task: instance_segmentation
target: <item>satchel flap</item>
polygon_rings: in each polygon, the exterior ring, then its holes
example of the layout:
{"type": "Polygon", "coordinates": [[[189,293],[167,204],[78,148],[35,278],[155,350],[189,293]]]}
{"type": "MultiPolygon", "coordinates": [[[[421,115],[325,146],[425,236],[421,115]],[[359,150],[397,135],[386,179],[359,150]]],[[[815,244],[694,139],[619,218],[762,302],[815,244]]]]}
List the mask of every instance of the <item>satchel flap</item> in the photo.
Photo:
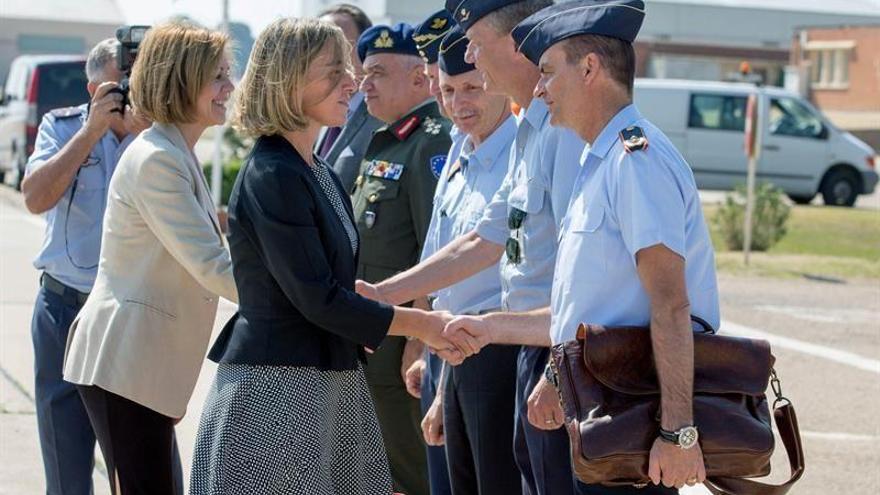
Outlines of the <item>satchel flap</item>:
{"type": "MultiPolygon", "coordinates": [[[[604,385],[619,392],[632,395],[659,394],[659,387],[653,356],[649,329],[645,327],[608,327],[582,324],[578,331],[578,339],[584,339],[584,362],[587,369],[604,385]]],[[[732,393],[759,396],[765,392],[774,361],[768,341],[709,334],[694,334],[694,393],[732,393]]]]}

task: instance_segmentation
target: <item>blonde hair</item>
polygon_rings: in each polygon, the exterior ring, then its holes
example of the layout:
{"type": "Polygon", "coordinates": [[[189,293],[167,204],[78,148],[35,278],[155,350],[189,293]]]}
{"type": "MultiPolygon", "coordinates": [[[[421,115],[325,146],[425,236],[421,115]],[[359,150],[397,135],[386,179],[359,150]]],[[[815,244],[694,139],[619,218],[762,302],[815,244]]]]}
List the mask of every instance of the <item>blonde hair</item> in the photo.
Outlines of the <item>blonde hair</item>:
{"type": "Polygon", "coordinates": [[[198,97],[204,87],[211,79],[227,49],[228,38],[226,34],[183,22],[172,22],[154,27],[147,32],[134,65],[130,82],[131,100],[141,113],[151,120],[163,123],[177,123],[192,122],[195,117],[198,97]]]}
{"type": "Polygon", "coordinates": [[[232,124],[239,132],[254,137],[304,129],[308,126],[309,120],[304,114],[302,93],[308,83],[307,76],[308,70],[326,44],[331,42],[334,53],[334,60],[343,60],[345,68],[349,67],[349,45],[341,29],[329,22],[315,19],[282,18],[273,22],[260,34],[253,47],[245,74],[238,88],[232,116],[232,124]]]}

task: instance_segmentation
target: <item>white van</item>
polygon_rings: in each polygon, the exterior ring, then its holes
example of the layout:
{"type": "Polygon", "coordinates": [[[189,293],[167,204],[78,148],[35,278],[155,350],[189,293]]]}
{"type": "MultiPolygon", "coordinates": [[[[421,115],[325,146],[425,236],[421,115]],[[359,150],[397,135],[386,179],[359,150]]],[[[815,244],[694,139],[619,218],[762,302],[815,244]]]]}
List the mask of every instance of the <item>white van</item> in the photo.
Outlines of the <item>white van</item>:
{"type": "Polygon", "coordinates": [[[809,103],[796,94],[774,87],[759,87],[749,84],[680,80],[636,79],[633,99],[642,114],[663,130],[682,153],[692,168],[699,188],[729,190],[746,181],[747,159],[744,153],[744,134],[747,98],[754,93],[763,99],[764,108],[761,157],[757,169],[757,180],[771,182],[781,188],[796,203],[808,203],[817,193],[821,193],[826,204],[852,206],[858,194],[871,194],[879,180],[875,168],[875,150],[851,134],[837,128],[809,103]]]}
{"type": "Polygon", "coordinates": [[[0,90],[0,185],[4,180],[6,175],[12,171],[15,175],[15,185],[20,185],[27,159],[33,150],[39,124],[44,114],[52,109],[78,105],[89,101],[89,95],[86,88],[87,80],[85,69],[86,57],[77,55],[21,55],[12,61],[6,83],[0,90]]]}

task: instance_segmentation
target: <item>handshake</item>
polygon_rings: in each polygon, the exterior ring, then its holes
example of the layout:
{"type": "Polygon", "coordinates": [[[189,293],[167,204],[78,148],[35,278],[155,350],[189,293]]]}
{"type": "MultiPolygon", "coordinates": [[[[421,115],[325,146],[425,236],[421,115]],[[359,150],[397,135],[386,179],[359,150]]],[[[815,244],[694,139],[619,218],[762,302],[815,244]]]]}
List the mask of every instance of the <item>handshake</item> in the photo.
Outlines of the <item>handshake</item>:
{"type": "MultiPolygon", "coordinates": [[[[412,309],[418,313],[417,325],[408,325],[403,334],[417,338],[426,344],[433,353],[453,365],[459,365],[467,358],[480,352],[481,349],[492,342],[491,329],[480,316],[455,316],[445,311],[425,311],[412,309]]],[[[356,292],[362,296],[378,301],[394,305],[396,301],[390,301],[385,298],[374,285],[359,280],[356,284],[356,292]]]]}

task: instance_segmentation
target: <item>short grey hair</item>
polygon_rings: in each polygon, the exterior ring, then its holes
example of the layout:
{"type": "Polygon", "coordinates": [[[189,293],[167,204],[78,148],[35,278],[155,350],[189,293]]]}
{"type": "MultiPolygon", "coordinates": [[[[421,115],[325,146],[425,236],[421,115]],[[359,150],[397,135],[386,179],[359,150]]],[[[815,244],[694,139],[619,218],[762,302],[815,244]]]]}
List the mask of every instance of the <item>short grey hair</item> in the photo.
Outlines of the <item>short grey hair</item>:
{"type": "Polygon", "coordinates": [[[500,34],[505,35],[509,34],[518,23],[541,10],[554,4],[554,0],[523,0],[506,5],[488,14],[484,18],[493,29],[500,34]]]}
{"type": "Polygon", "coordinates": [[[119,44],[118,40],[114,38],[107,38],[98,43],[89,53],[86,64],[86,74],[89,82],[94,83],[104,82],[105,70],[108,64],[116,61],[119,44]]]}

